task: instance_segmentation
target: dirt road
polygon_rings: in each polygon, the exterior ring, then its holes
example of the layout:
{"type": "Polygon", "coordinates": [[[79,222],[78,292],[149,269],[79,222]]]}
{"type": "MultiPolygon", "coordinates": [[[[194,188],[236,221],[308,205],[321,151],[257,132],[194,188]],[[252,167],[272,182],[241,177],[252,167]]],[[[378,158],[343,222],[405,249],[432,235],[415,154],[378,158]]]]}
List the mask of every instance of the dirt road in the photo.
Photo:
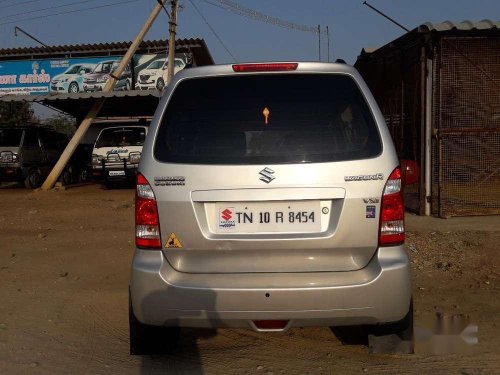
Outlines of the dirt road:
{"type": "Polygon", "coordinates": [[[500,231],[500,217],[455,219],[446,220],[423,218],[408,215],[408,251],[412,259],[414,295],[416,310],[416,326],[424,324],[425,319],[439,312],[450,314],[469,314],[473,323],[479,327],[479,342],[474,353],[439,355],[369,355],[365,346],[342,346],[328,328],[295,329],[283,334],[256,333],[248,330],[185,330],[179,352],[173,356],[149,357],[131,357],[128,352],[127,295],[129,267],[133,252],[133,189],[104,190],[97,186],[91,185],[62,191],[33,192],[22,189],[0,189],[0,374],[308,374],[354,373],[485,374],[500,373],[499,328],[500,303],[498,278],[500,231]]]}

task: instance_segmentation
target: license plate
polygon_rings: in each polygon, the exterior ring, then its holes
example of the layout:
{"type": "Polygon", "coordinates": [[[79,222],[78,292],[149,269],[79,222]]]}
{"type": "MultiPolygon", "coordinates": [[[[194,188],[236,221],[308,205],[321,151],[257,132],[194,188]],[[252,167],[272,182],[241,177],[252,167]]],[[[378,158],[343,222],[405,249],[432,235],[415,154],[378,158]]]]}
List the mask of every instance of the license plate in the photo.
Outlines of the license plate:
{"type": "Polygon", "coordinates": [[[216,203],[216,208],[215,229],[216,233],[310,233],[320,232],[321,228],[321,220],[320,201],[274,201],[272,202],[232,202],[216,203]]]}
{"type": "Polygon", "coordinates": [[[109,171],[109,176],[125,176],[125,171],[109,171]]]}

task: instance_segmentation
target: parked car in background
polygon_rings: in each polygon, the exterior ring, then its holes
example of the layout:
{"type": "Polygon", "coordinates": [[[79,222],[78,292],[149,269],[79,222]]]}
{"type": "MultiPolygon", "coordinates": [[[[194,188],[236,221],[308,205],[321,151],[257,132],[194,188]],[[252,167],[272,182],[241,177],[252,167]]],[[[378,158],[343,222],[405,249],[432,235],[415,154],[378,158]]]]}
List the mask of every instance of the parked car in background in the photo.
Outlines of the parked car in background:
{"type": "MultiPolygon", "coordinates": [[[[166,84],[168,84],[167,73],[168,58],[162,58],[164,59],[159,59],[152,62],[144,69],[139,72],[136,83],[135,88],[140,90],[157,89],[161,91],[163,90],[166,84]]],[[[174,74],[175,74],[185,68],[186,66],[185,62],[179,58],[174,58],[174,74]]]]}
{"type": "MultiPolygon", "coordinates": [[[[68,137],[64,134],[47,129],[35,126],[15,127],[2,126],[0,129],[0,182],[15,181],[22,183],[28,188],[38,188],[43,183],[44,179],[48,174],[57,161],[68,142],[68,137]]],[[[61,181],[66,184],[70,182],[71,176],[70,166],[64,170],[61,176],[61,181]]]]}
{"type": "MultiPolygon", "coordinates": [[[[108,61],[103,61],[96,65],[92,72],[84,75],[83,80],[83,85],[85,92],[103,91],[104,87],[109,79],[111,74],[117,69],[120,62],[119,60],[106,60],[108,61]]],[[[127,64],[126,68],[116,83],[114,89],[115,91],[122,90],[129,90],[132,86],[132,76],[130,64],[127,64]]]]}
{"type": "Polygon", "coordinates": [[[67,93],[77,93],[83,91],[84,89],[83,85],[84,75],[90,73],[94,68],[96,64],[74,64],[67,69],[64,73],[57,75],[51,80],[50,91],[56,92],[67,93]]]}
{"type": "Polygon", "coordinates": [[[94,179],[101,181],[106,185],[110,185],[115,182],[120,181],[132,180],[135,178],[140,159],[142,154],[142,150],[148,128],[147,126],[133,125],[123,125],[121,126],[115,126],[103,129],[99,134],[95,143],[92,153],[92,172],[94,179]]]}
{"type": "Polygon", "coordinates": [[[259,63],[212,66],[188,69],[177,74],[158,107],[145,143],[136,183],[136,246],[131,271],[129,312],[131,353],[144,354],[172,349],[178,340],[181,327],[244,327],[259,331],[285,331],[293,327],[328,326],[347,331],[354,325],[372,346],[388,351],[413,352],[413,312],[409,261],[404,245],[404,211],[401,174],[398,158],[382,114],[364,81],[355,69],[345,64],[313,63],[259,63]]]}

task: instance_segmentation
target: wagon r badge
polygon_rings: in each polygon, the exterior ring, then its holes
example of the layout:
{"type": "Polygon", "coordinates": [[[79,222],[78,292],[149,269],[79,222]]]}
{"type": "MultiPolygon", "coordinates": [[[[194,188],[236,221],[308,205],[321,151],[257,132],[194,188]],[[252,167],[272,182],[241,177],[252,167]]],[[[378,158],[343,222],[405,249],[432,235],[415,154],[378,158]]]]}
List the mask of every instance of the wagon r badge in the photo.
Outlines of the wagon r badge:
{"type": "Polygon", "coordinates": [[[352,181],[362,181],[379,180],[383,180],[383,178],[384,178],[382,173],[376,173],[378,174],[368,175],[346,176],[344,178],[345,182],[352,181]]]}
{"type": "Polygon", "coordinates": [[[275,172],[271,169],[267,167],[262,170],[258,173],[261,175],[260,180],[266,183],[270,183],[271,181],[275,179],[275,178],[273,175],[275,172]]]}

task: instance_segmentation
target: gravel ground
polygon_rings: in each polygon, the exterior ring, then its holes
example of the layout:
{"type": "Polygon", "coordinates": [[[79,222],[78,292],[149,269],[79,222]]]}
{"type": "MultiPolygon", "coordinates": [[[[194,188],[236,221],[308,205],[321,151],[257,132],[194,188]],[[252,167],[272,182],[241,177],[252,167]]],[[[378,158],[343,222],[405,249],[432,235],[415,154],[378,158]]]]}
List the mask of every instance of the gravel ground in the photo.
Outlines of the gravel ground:
{"type": "Polygon", "coordinates": [[[133,254],[133,189],[104,190],[93,184],[63,191],[35,192],[14,188],[0,188],[0,374],[320,374],[341,373],[442,374],[500,374],[499,331],[499,265],[500,217],[457,218],[445,220],[407,215],[408,240],[407,244],[412,266],[417,332],[423,332],[439,313],[443,317],[458,315],[478,328],[479,344],[458,353],[432,354],[424,344],[415,355],[370,355],[364,346],[343,346],[328,328],[294,329],[286,333],[266,334],[245,330],[184,330],[180,350],[173,356],[137,357],[128,355],[127,292],[130,262],[133,254]]]}

